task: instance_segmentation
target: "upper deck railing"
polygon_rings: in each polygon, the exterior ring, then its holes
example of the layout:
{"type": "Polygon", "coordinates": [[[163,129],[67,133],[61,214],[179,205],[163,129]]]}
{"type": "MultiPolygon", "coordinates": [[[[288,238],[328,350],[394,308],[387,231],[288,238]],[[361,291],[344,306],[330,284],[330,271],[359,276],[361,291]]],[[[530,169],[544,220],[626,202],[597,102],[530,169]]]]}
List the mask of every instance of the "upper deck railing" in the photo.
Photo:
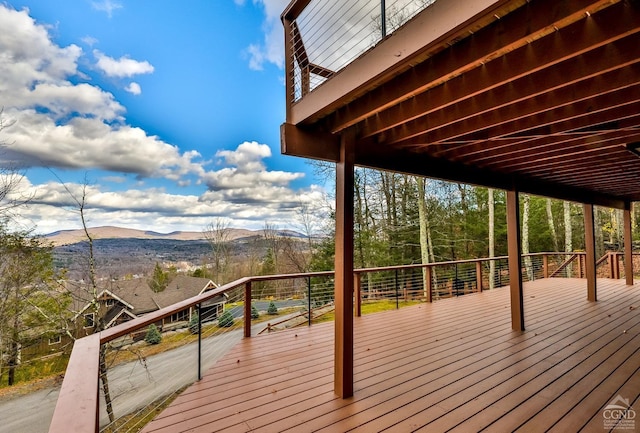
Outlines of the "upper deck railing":
{"type": "MultiPolygon", "coordinates": [[[[196,306],[206,305],[207,301],[225,293],[230,301],[227,309],[233,312],[239,326],[223,330],[223,335],[235,334],[237,338],[248,337],[255,333],[256,320],[252,320],[252,306],[264,300],[279,300],[288,305],[291,313],[270,323],[262,322],[259,326],[268,332],[289,319],[297,324],[310,324],[319,316],[322,321],[332,312],[333,298],[333,271],[323,272],[246,277],[168,307],[76,341],[66,372],[49,432],[100,432],[100,413],[105,413],[104,402],[101,406],[99,358],[101,347],[113,344],[164,318],[196,306]]],[[[480,291],[509,284],[508,257],[494,257],[469,260],[360,269],[354,271],[355,316],[362,315],[367,304],[385,303],[393,308],[480,291]]],[[[551,277],[584,277],[585,252],[571,253],[538,253],[523,255],[523,277],[526,281],[551,277]]],[[[598,261],[598,277],[622,278],[624,270],[619,264],[625,257],[620,253],[609,253],[598,261]]],[[[121,393],[136,392],[131,383],[131,370],[127,368],[121,393]]],[[[170,374],[176,375],[180,370],[197,370],[185,365],[182,357],[170,374]]],[[[203,349],[198,338],[198,378],[203,349]]],[[[221,344],[220,333],[210,341],[213,346],[221,344]]],[[[158,383],[165,381],[163,376],[152,379],[158,383]]],[[[222,342],[229,348],[236,340],[222,342]]],[[[149,358],[145,358],[145,367],[154,361],[149,358]]],[[[188,384],[183,382],[178,389],[188,384]]],[[[129,406],[130,411],[138,408],[129,406]]],[[[199,324],[198,335],[202,331],[199,324]]]]}
{"type": "Polygon", "coordinates": [[[301,0],[292,2],[283,14],[283,20],[285,27],[285,49],[287,77],[287,100],[292,103],[297,101],[370,49],[407,22],[418,13],[433,4],[437,0],[301,0]]]}

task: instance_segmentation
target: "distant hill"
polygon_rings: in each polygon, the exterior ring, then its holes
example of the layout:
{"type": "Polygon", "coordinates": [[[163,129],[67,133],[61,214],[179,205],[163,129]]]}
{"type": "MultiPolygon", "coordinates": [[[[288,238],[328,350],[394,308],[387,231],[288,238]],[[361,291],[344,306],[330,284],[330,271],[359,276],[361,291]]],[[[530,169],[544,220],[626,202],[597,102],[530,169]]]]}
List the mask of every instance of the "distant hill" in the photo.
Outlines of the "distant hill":
{"type": "MultiPolygon", "coordinates": [[[[202,232],[175,231],[167,234],[159,233],[155,232],[109,226],[89,228],[89,232],[94,240],[103,239],[148,239],[195,240],[203,240],[205,238],[202,232]]],[[[75,230],[62,230],[44,236],[56,246],[73,244],[87,240],[83,229],[75,230]]],[[[253,236],[261,234],[261,230],[254,231],[243,229],[230,229],[229,238],[230,241],[253,236]]],[[[297,237],[302,236],[295,232],[285,231],[287,236],[297,237]]]]}

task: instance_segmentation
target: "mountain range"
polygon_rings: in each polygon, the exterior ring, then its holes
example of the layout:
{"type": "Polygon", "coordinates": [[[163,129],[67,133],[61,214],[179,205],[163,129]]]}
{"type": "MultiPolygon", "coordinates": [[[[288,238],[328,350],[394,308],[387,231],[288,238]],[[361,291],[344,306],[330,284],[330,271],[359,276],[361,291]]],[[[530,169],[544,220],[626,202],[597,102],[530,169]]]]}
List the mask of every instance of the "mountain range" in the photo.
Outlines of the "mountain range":
{"type": "MultiPolygon", "coordinates": [[[[179,231],[164,234],[152,231],[148,231],[124,228],[112,226],[97,227],[89,228],[89,232],[94,240],[103,239],[153,239],[194,241],[206,239],[203,232],[179,231]]],[[[75,244],[86,240],[85,230],[79,229],[73,230],[62,230],[51,233],[44,236],[56,246],[75,244]]],[[[227,235],[228,241],[251,237],[263,234],[263,230],[251,230],[245,229],[229,228],[227,235]]],[[[279,235],[293,237],[304,237],[300,233],[289,230],[279,230],[279,235]]]]}

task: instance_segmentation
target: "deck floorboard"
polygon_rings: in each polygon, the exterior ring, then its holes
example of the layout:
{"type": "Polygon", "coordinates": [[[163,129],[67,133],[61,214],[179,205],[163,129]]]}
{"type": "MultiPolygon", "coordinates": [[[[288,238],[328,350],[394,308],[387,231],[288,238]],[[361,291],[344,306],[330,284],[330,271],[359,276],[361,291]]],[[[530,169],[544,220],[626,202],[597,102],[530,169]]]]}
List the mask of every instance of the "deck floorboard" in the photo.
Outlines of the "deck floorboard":
{"type": "Polygon", "coordinates": [[[340,400],[333,392],[333,323],[326,323],[244,339],[206,373],[203,379],[185,390],[175,401],[143,429],[145,433],[180,432],[254,432],[439,431],[540,432],[604,431],[602,411],[618,395],[640,406],[640,284],[626,286],[622,280],[598,280],[598,303],[587,302],[585,279],[542,279],[525,284],[525,332],[510,330],[509,290],[505,288],[354,318],[354,397],[340,400]]]}

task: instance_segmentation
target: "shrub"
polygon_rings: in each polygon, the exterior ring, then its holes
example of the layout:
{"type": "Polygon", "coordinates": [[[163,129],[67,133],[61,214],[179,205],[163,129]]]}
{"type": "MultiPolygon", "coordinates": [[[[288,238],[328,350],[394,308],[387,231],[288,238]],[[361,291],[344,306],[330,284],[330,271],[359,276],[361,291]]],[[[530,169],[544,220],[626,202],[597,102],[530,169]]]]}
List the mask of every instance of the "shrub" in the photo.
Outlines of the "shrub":
{"type": "Polygon", "coordinates": [[[234,319],[232,315],[229,310],[225,311],[224,311],[222,315],[218,318],[218,325],[221,327],[230,327],[234,324],[234,319]]]}
{"type": "Polygon", "coordinates": [[[277,307],[273,301],[271,301],[268,307],[267,313],[270,315],[277,315],[278,313],[277,307]]]}
{"type": "Polygon", "coordinates": [[[251,310],[251,318],[254,319],[258,319],[259,317],[259,313],[255,305],[252,305],[251,310]]]}
{"type": "Polygon", "coordinates": [[[155,324],[151,324],[153,325],[150,325],[147,332],[145,336],[145,341],[149,344],[155,345],[160,343],[162,339],[162,336],[155,324]]]}
{"type": "Polygon", "coordinates": [[[198,332],[198,314],[194,312],[191,316],[188,327],[191,334],[197,334],[198,332]]]}

